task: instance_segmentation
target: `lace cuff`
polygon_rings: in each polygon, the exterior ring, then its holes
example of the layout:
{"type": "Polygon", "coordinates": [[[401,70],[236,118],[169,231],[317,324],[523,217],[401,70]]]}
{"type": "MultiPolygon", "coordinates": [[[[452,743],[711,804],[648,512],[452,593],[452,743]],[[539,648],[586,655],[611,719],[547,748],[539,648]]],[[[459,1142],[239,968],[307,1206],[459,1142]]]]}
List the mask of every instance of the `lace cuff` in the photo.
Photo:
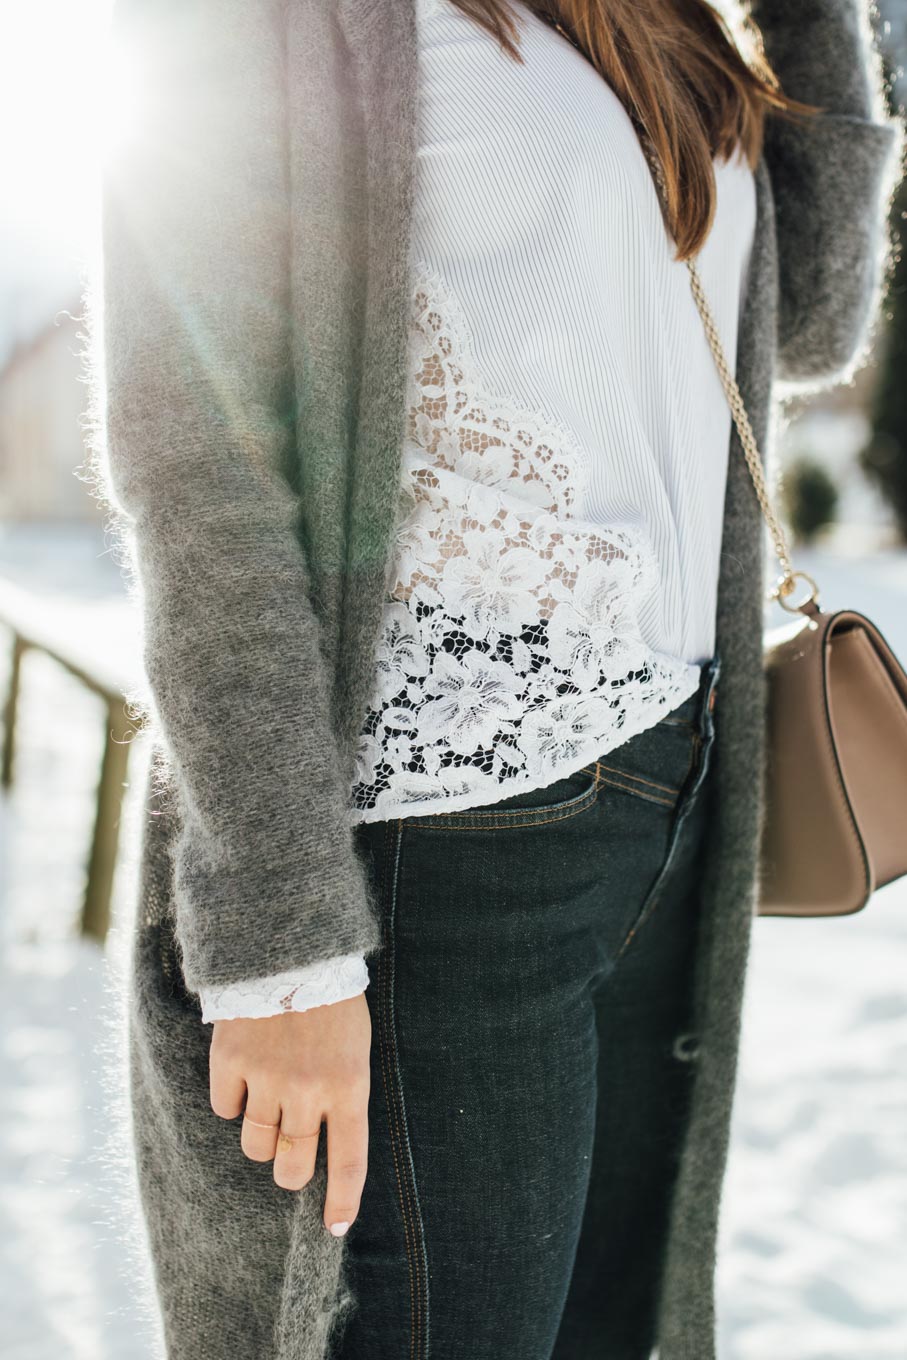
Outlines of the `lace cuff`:
{"type": "Polygon", "coordinates": [[[263,1018],[286,1011],[303,1011],[319,1005],[331,1004],[360,994],[368,986],[369,976],[364,957],[355,954],[334,956],[303,968],[259,978],[247,979],[224,986],[205,986],[199,990],[203,1023],[212,1023],[216,1020],[242,1018],[263,1018]]]}

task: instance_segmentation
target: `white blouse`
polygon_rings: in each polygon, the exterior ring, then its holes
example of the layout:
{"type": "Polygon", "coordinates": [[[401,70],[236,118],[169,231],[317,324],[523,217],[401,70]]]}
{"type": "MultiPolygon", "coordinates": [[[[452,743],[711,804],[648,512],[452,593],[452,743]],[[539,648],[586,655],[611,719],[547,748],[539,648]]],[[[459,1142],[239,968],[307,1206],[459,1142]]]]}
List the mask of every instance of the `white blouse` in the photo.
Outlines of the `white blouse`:
{"type": "MultiPolygon", "coordinates": [[[[612,89],[562,36],[530,10],[519,11],[521,65],[448,0],[417,0],[420,73],[417,172],[410,260],[412,273],[408,413],[393,567],[376,653],[375,684],[361,738],[349,811],[354,823],[486,805],[522,790],[543,787],[654,724],[697,689],[702,662],[711,658],[731,417],[683,263],[674,260],[652,177],[632,123],[612,89]]],[[[733,361],[755,223],[755,185],[743,157],[715,165],[717,213],[697,263],[729,362],[733,361]]],[[[203,1020],[300,1010],[358,994],[369,982],[364,959],[344,955],[283,976],[202,991],[203,1020]]]]}

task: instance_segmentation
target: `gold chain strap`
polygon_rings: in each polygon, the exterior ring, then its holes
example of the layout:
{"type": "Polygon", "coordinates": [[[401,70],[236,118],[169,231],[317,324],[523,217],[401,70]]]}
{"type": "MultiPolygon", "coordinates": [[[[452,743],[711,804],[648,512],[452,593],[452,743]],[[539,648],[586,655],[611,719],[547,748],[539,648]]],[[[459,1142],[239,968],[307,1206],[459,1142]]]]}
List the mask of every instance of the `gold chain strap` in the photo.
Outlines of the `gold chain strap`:
{"type": "Polygon", "coordinates": [[[694,258],[688,257],[685,262],[689,270],[691,286],[709,341],[722,384],[730,406],[760,503],[774,542],[776,554],[783,569],[788,573],[792,570],[785,534],[769,501],[760,454],[739,387],[730,371],[719,338],[715,321],[704,293],[700,276],[694,258]]]}
{"type": "MultiPolygon", "coordinates": [[[[758,447],[739,387],[728,365],[713,316],[705,294],[694,258],[688,257],[686,261],[692,290],[730,408],[760,505],[772,537],[776,554],[782,569],[782,575],[768,593],[790,612],[798,612],[802,605],[810,600],[818,602],[818,586],[806,572],[794,571],[788,548],[786,536],[770,502],[758,447]],[[792,608],[785,602],[794,588],[795,579],[799,576],[809,582],[812,593],[792,608]]],[[[665,195],[665,184],[662,166],[649,137],[639,129],[640,139],[651,168],[663,203],[665,195]]]]}

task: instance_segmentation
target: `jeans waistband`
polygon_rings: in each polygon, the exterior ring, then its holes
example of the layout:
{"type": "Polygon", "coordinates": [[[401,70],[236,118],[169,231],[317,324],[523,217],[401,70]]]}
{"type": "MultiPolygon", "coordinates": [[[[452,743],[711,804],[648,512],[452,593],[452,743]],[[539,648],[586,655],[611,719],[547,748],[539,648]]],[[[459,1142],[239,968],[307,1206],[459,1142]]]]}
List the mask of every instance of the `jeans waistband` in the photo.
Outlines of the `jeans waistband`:
{"type": "Polygon", "coordinates": [[[720,658],[717,652],[707,661],[702,663],[698,688],[667,716],[691,721],[702,736],[711,733],[713,714],[717,701],[717,685],[721,664],[720,658]]]}

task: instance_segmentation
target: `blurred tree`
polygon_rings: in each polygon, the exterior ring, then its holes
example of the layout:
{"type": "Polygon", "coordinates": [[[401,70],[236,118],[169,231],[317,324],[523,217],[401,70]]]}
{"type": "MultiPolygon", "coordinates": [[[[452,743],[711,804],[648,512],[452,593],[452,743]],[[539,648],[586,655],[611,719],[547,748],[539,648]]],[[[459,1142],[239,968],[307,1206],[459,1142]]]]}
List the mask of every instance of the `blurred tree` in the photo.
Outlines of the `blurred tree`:
{"type": "MultiPolygon", "coordinates": [[[[907,217],[907,176],[895,192],[891,209],[893,261],[886,297],[887,322],[880,338],[880,358],[877,377],[870,408],[872,434],[858,457],[860,467],[877,486],[892,508],[901,540],[907,544],[907,255],[904,248],[907,217]]],[[[892,62],[887,52],[883,57],[886,76],[892,77],[892,62]]],[[[895,84],[893,80],[889,95],[890,106],[896,106],[895,84]]]]}
{"type": "Polygon", "coordinates": [[[783,470],[781,489],[784,512],[796,540],[805,544],[813,540],[820,529],[834,520],[838,499],[837,486],[823,464],[810,457],[800,456],[783,470]]]}
{"type": "Polygon", "coordinates": [[[888,317],[877,381],[871,405],[872,435],[859,456],[860,466],[876,484],[892,507],[901,539],[907,543],[907,254],[903,248],[904,223],[907,218],[907,179],[904,179],[895,195],[893,207],[895,229],[898,233],[895,260],[888,295],[888,317]]]}

